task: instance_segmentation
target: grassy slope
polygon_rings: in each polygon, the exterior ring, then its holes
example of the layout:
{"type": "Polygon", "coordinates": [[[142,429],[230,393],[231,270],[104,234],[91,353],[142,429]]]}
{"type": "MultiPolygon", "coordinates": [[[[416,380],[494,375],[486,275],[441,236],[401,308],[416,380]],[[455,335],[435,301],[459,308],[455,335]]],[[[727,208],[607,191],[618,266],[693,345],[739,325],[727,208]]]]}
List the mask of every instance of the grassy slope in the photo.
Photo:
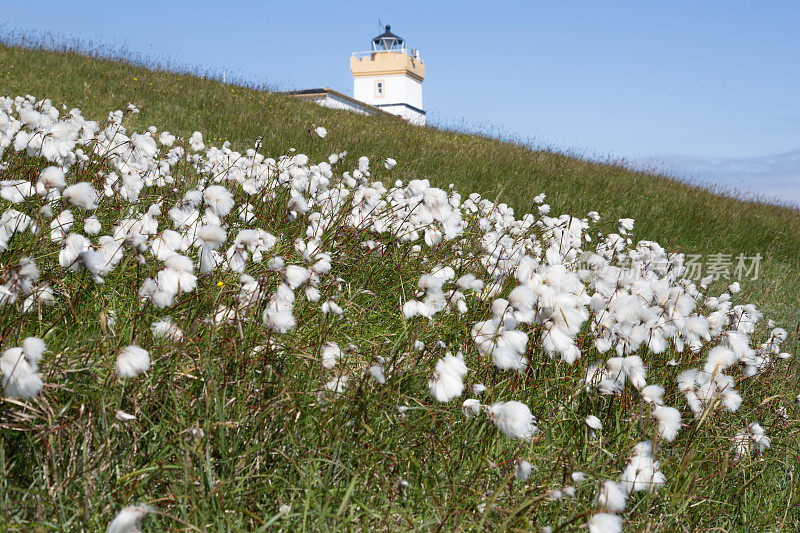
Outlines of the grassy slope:
{"type": "Polygon", "coordinates": [[[765,274],[759,281],[757,293],[766,295],[760,305],[771,313],[791,317],[787,324],[796,324],[800,318],[800,281],[796,272],[800,262],[800,211],[726,198],[667,178],[633,172],[617,165],[593,163],[545,150],[534,151],[522,146],[482,137],[411,126],[398,119],[363,117],[260,91],[230,86],[192,76],[161,72],[76,55],[0,47],[0,92],[6,95],[30,94],[82,109],[87,117],[102,119],[109,110],[123,109],[132,101],[143,110],[132,122],[143,127],[154,125],[184,134],[200,129],[208,139],[228,139],[236,146],[247,146],[258,136],[264,136],[264,149],[274,151],[304,144],[312,123],[329,127],[327,143],[318,144],[320,154],[308,149],[312,161],[327,150],[346,149],[358,155],[395,157],[403,169],[402,179],[426,177],[439,187],[454,182],[460,191],[496,196],[523,213],[529,210],[532,197],[545,191],[554,213],[569,213],[580,216],[595,209],[609,222],[625,216],[637,219],[637,236],[655,240],[669,249],[698,253],[763,254],[765,274]]]}
{"type": "MultiPolygon", "coordinates": [[[[433,423],[423,411],[411,411],[407,424],[392,426],[364,416],[367,435],[343,428],[346,417],[332,413],[324,421],[308,415],[313,399],[284,388],[317,384],[288,383],[268,368],[262,382],[247,379],[252,369],[225,360],[248,348],[208,334],[200,324],[186,336],[204,340],[184,353],[165,352],[156,368],[178,368],[182,374],[154,371],[150,384],[134,383],[124,396],[137,399],[143,420],[160,420],[142,432],[98,431],[114,410],[88,373],[80,386],[97,388],[86,400],[87,416],[76,416],[69,430],[84,426],[86,431],[46,431],[49,450],[73,450],[62,463],[44,464],[43,473],[50,494],[37,489],[42,480],[32,475],[28,490],[21,489],[17,478],[2,491],[4,504],[27,497],[56,498],[58,524],[100,524],[121,503],[139,497],[170,499],[169,513],[196,526],[215,521],[220,529],[254,527],[248,516],[269,517],[277,500],[295,491],[292,501],[300,525],[314,529],[349,523],[393,528],[478,527],[483,518],[460,512],[473,506],[503,478],[486,478],[486,459],[507,461],[511,447],[495,439],[478,423],[453,432],[446,412],[433,423]],[[416,472],[408,504],[393,507],[395,470],[416,472]],[[188,443],[172,429],[192,426],[206,420],[209,448],[188,443]],[[191,373],[208,376],[208,389],[185,377],[191,373]],[[465,442],[485,443],[480,453],[465,453],[465,442]],[[204,353],[223,355],[222,361],[205,359],[204,353]],[[91,468],[92,476],[80,477],[80,468],[91,468]],[[268,454],[258,446],[265,441],[272,446],[268,454]],[[92,457],[92,449],[103,449],[106,455],[92,457]]],[[[609,223],[622,215],[637,218],[637,235],[683,251],[761,254],[766,257],[766,273],[750,287],[753,299],[792,329],[798,315],[796,270],[800,248],[800,214],[773,206],[742,203],[664,179],[479,137],[412,127],[399,120],[358,117],[271,94],[77,56],[0,47],[0,94],[31,94],[81,109],[91,118],[102,119],[105,113],[134,101],[143,111],[132,119],[142,128],[152,124],[181,134],[201,129],[208,140],[227,139],[240,146],[263,134],[267,154],[296,146],[316,161],[333,151],[348,149],[351,155],[392,156],[401,163],[401,178],[427,177],[440,186],[453,182],[462,193],[477,191],[495,194],[518,209],[526,209],[535,193],[547,191],[554,213],[598,210],[609,223]],[[324,141],[308,142],[310,124],[325,125],[331,133],[324,141]]],[[[785,472],[761,478],[761,474],[782,461],[796,461],[796,446],[787,448],[787,435],[775,434],[773,459],[741,471],[720,467],[713,455],[688,458],[708,464],[677,479],[672,494],[660,494],[665,506],[649,512],[670,517],[657,523],[675,528],[691,522],[707,526],[728,515],[733,527],[763,527],[784,517],[792,500],[792,481],[785,472]],[[725,488],[715,493],[716,476],[725,476],[725,488]]],[[[72,352],[89,355],[96,350],[97,324],[76,319],[74,329],[59,328],[48,341],[55,347],[82,338],[72,352]]],[[[539,385],[530,400],[535,412],[547,413],[549,389],[557,390],[563,369],[548,363],[541,368],[557,379],[539,385]]],[[[397,328],[376,314],[370,332],[355,332],[373,339],[377,351],[385,333],[397,328]]],[[[596,476],[614,476],[620,465],[604,464],[603,455],[587,460],[579,449],[568,452],[597,466],[596,476]]],[[[87,302],[88,288],[75,286],[83,309],[95,316],[115,302],[87,302]]],[[[399,400],[375,394],[354,407],[366,410],[383,402],[388,410],[399,400]]],[[[552,523],[562,510],[556,506],[539,506],[536,511],[544,523],[552,523]]],[[[644,527],[651,499],[643,497],[631,512],[644,527]]],[[[550,462],[549,436],[536,447],[544,469],[550,462]]],[[[304,363],[287,359],[285,375],[304,376],[304,363]]],[[[488,385],[521,387],[514,378],[485,377],[488,385]]],[[[117,310],[133,299],[136,283],[118,294],[117,310]]],[[[513,525],[514,513],[488,519],[494,527],[513,525]]],[[[0,457],[5,468],[26,470],[18,457],[0,457]]],[[[729,431],[702,437],[727,448],[729,431]]],[[[410,376],[407,391],[423,389],[425,376],[410,376]]],[[[313,331],[298,333],[298,345],[313,343],[313,331]]],[[[120,317],[120,324],[136,323],[135,309],[120,317]]],[[[392,264],[381,278],[395,283],[392,264]]],[[[23,448],[26,437],[5,435],[23,448]]],[[[553,469],[573,461],[559,456],[553,469]]],[[[568,413],[575,421],[589,413],[568,413]]],[[[611,432],[627,430],[622,421],[611,432]]],[[[114,348],[100,343],[103,354],[114,348]]],[[[399,345],[403,338],[386,337],[399,345]]]]}

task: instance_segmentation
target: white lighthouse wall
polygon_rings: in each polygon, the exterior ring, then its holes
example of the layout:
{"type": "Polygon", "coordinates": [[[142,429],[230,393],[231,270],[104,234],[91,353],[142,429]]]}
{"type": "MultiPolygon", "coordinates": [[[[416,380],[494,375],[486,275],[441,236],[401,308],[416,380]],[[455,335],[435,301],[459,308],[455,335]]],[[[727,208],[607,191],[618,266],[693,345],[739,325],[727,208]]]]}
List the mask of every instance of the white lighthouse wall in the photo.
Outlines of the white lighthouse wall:
{"type": "Polygon", "coordinates": [[[422,83],[405,75],[380,75],[354,78],[354,98],[371,105],[380,106],[388,104],[407,104],[421,110],[423,109],[422,92],[422,83]],[[382,80],[384,84],[384,97],[375,97],[375,87],[377,80],[382,80]]]}

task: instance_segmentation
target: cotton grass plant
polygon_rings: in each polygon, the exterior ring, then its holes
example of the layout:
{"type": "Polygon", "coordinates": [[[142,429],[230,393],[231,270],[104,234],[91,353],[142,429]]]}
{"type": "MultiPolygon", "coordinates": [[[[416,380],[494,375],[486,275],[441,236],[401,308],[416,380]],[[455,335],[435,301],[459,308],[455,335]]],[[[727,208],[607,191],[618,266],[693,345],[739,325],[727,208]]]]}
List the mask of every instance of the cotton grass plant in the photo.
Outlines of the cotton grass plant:
{"type": "MultiPolygon", "coordinates": [[[[790,335],[780,316],[765,317],[735,285],[687,280],[684,254],[635,237],[634,219],[604,221],[602,212],[554,214],[541,193],[525,215],[498,201],[392,175],[403,161],[347,154],[346,138],[325,158],[314,162],[295,147],[213,145],[198,130],[185,139],[152,126],[142,133],[129,132],[125,122],[140,111],[132,105],[97,122],[30,96],[0,99],[2,304],[3,321],[2,500],[6,522],[20,527],[85,528],[124,532],[137,528],[328,529],[339,527],[380,529],[577,528],[608,532],[646,527],[689,529],[725,521],[728,527],[791,527],[798,520],[793,504],[798,406],[785,344],[790,335]]],[[[331,142],[337,131],[309,123],[308,143],[331,142]]]]}

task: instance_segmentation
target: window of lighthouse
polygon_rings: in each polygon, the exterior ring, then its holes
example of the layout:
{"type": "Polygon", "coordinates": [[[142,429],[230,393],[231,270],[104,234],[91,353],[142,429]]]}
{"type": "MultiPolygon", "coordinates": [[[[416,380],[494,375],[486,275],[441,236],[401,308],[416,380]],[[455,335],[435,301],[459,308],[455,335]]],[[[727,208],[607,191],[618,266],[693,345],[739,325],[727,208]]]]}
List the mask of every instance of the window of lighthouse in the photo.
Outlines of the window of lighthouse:
{"type": "Polygon", "coordinates": [[[384,80],[376,80],[375,83],[375,97],[383,97],[384,95],[384,80]]]}

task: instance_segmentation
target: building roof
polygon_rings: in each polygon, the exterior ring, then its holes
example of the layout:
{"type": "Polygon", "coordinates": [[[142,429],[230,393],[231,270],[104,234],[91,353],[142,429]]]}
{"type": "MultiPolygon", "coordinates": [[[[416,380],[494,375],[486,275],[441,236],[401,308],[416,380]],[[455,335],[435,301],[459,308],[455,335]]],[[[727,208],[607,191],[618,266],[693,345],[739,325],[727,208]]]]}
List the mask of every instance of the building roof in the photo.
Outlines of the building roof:
{"type": "Polygon", "coordinates": [[[375,106],[370,105],[332,89],[328,88],[313,88],[307,89],[279,92],[278,94],[312,100],[323,98],[330,96],[343,100],[354,107],[358,108],[369,114],[373,114],[390,117],[396,117],[396,115],[387,112],[375,106]]]}
{"type": "Polygon", "coordinates": [[[377,104],[376,103],[376,107],[382,108],[383,107],[396,107],[400,106],[405,107],[423,115],[426,115],[426,112],[424,110],[410,104],[403,102],[395,102],[397,103],[377,104]]]}

